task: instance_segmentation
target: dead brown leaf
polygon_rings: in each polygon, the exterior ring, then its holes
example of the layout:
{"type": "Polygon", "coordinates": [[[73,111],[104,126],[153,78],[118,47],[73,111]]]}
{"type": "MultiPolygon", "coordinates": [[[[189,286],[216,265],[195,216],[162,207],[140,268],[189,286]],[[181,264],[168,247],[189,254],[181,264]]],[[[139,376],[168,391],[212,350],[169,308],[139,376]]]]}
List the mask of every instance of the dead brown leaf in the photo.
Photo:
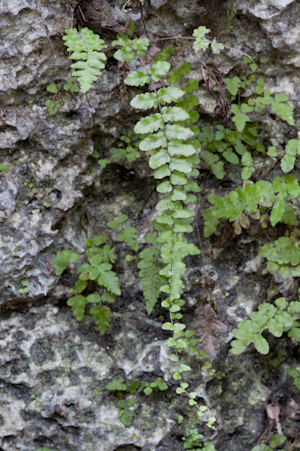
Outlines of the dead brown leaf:
{"type": "Polygon", "coordinates": [[[202,344],[209,360],[212,362],[216,356],[216,352],[219,346],[219,342],[218,338],[214,335],[216,332],[220,332],[225,333],[227,330],[227,326],[223,323],[217,319],[217,315],[209,303],[196,308],[195,313],[196,317],[190,326],[195,330],[197,336],[199,336],[202,344]]]}
{"type": "Polygon", "coordinates": [[[277,405],[273,403],[271,403],[266,405],[266,411],[268,418],[270,424],[275,421],[276,425],[276,429],[278,434],[283,434],[282,430],[282,426],[280,420],[280,407],[277,405]]]}

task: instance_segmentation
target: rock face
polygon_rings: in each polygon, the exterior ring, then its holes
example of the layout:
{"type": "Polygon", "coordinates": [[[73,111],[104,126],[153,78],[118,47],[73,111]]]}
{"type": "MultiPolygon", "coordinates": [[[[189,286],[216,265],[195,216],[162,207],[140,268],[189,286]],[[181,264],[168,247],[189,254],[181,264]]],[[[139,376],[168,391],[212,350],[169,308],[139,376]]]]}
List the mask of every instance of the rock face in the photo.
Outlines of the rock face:
{"type": "MultiPolygon", "coordinates": [[[[209,430],[199,421],[185,398],[176,394],[177,382],[171,377],[176,368],[169,358],[168,333],[161,330],[162,317],[167,312],[157,305],[151,315],[147,316],[136,268],[137,255],[127,246],[119,243],[113,232],[118,257],[116,268],[120,277],[122,294],[112,308],[112,323],[105,335],[101,335],[88,314],[79,324],[66,304],[69,289],[78,278],[71,267],[61,277],[56,276],[51,261],[57,252],[68,248],[83,256],[87,239],[107,232],[107,223],[121,213],[129,216],[128,224],[138,229],[140,250],[145,244],[144,238],[156,216],[155,205],[159,197],[145,155],[133,162],[111,162],[103,169],[97,159],[109,158],[109,148],[117,146],[121,134],[133,128],[138,114],[128,105],[135,89],[122,93],[122,74],[108,46],[106,70],[87,94],[66,92],[62,86],[71,73],[62,35],[75,22],[99,32],[108,44],[116,35],[116,24],[124,25],[128,17],[136,22],[136,33],[144,33],[139,3],[120,0],[84,2],[79,10],[77,1],[39,0],[0,0],[0,93],[1,97],[0,128],[1,164],[7,164],[8,172],[0,172],[0,284],[1,293],[0,449],[30,451],[42,448],[64,451],[176,451],[181,449],[183,436],[195,427],[221,451],[250,451],[268,425],[265,409],[266,402],[277,402],[288,411],[291,401],[300,402],[299,393],[288,378],[288,363],[273,370],[270,361],[280,348],[285,348],[291,362],[300,352],[285,339],[272,343],[273,357],[263,357],[251,350],[237,358],[228,353],[233,328],[263,300],[270,299],[278,292],[278,285],[263,273],[262,259],[256,255],[259,247],[267,238],[242,234],[237,244],[228,243],[222,250],[219,243],[213,242],[214,252],[205,257],[207,268],[215,274],[212,294],[217,317],[229,327],[213,365],[215,373],[205,368],[205,358],[199,361],[186,354],[183,360],[193,368],[189,381],[198,395],[199,404],[208,406],[206,418],[213,416],[217,418],[217,430],[209,430]],[[146,383],[155,381],[159,376],[169,385],[166,391],[157,390],[148,396],[129,387],[132,382],[146,383]],[[122,407],[118,406],[119,399],[134,399],[132,424],[127,427],[121,421],[122,407]],[[46,89],[49,84],[61,85],[54,102],[58,102],[57,113],[49,115],[44,101],[54,97],[46,89]],[[124,378],[128,390],[122,398],[105,388],[109,381],[124,378]]],[[[177,1],[151,0],[143,8],[148,33],[160,38],[177,34],[189,36],[194,28],[204,24],[212,30],[212,36],[227,46],[227,50],[213,57],[224,76],[234,75],[244,68],[240,52],[267,58],[262,74],[270,91],[287,94],[295,110],[295,134],[299,125],[300,5],[299,0],[177,1]],[[234,16],[228,24],[228,14],[234,16]]],[[[188,324],[192,322],[199,286],[194,284],[204,273],[202,257],[189,260],[186,276],[185,317],[188,324]]],[[[219,119],[214,112],[216,102],[202,85],[198,90],[201,127],[219,119]]],[[[179,51],[172,61],[175,66],[186,59],[192,63],[195,76],[199,73],[199,60],[176,41],[179,51]]],[[[299,438],[300,423],[286,419],[284,433],[293,440],[299,438]]],[[[289,134],[291,129],[284,123],[272,121],[275,141],[289,134]]],[[[264,125],[267,129],[271,123],[264,117],[264,125]]]]}

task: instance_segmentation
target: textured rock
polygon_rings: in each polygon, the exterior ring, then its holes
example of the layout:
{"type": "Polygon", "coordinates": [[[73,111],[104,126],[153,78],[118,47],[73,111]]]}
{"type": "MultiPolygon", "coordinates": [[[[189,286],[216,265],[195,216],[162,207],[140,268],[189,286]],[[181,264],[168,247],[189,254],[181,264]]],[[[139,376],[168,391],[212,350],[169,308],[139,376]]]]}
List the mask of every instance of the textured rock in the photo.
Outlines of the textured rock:
{"type": "MultiPolygon", "coordinates": [[[[221,337],[221,349],[214,364],[215,374],[202,368],[205,362],[184,354],[184,361],[194,368],[189,381],[198,395],[199,403],[208,405],[207,417],[217,417],[217,431],[207,430],[202,422],[197,422],[186,398],[177,396],[173,379],[174,365],[169,358],[168,333],[161,330],[161,319],[166,313],[158,304],[150,318],[146,315],[136,268],[137,257],[128,246],[118,243],[116,231],[112,233],[117,255],[116,269],[120,277],[122,294],[112,308],[112,323],[105,335],[101,337],[89,314],[78,324],[66,302],[69,290],[77,278],[73,267],[58,278],[50,262],[57,251],[68,249],[78,252],[83,262],[86,239],[107,232],[107,223],[121,213],[129,216],[128,224],[138,228],[140,249],[144,244],[144,238],[157,214],[155,207],[158,197],[145,154],[133,163],[109,164],[104,170],[92,155],[96,148],[101,158],[109,158],[109,147],[117,145],[120,134],[132,128],[138,116],[128,103],[136,90],[127,89],[127,100],[122,97],[121,73],[112,57],[112,49],[107,50],[108,62],[102,76],[86,95],[66,93],[62,87],[56,99],[60,105],[55,115],[48,115],[45,100],[54,97],[45,88],[51,83],[60,84],[71,72],[62,38],[65,29],[71,26],[76,3],[42,0],[0,0],[0,133],[1,163],[8,164],[9,172],[0,174],[0,285],[1,295],[0,364],[0,448],[5,451],[17,450],[32,451],[44,447],[61,451],[177,451],[189,430],[195,427],[216,445],[217,451],[250,451],[268,425],[264,406],[274,393],[282,404],[291,397],[299,403],[299,393],[287,384],[287,366],[273,371],[265,357],[249,352],[237,358],[227,353],[234,328],[254,310],[262,299],[272,300],[279,292],[279,286],[263,275],[262,260],[257,254],[258,246],[267,237],[247,235],[239,241],[225,243],[224,250],[213,243],[213,252],[205,257],[206,270],[211,276],[213,303],[219,320],[228,324],[228,333],[221,337]],[[169,384],[168,390],[147,396],[142,393],[133,394],[136,404],[133,424],[127,428],[119,421],[119,397],[105,389],[108,382],[123,376],[128,385],[134,380],[150,383],[160,377],[169,384]],[[21,294],[22,282],[28,281],[29,293],[21,294]],[[180,425],[175,414],[184,415],[184,422],[180,425]]],[[[244,69],[240,52],[266,57],[267,61],[258,71],[272,92],[282,92],[288,95],[296,113],[296,132],[299,127],[299,80],[300,50],[299,0],[236,1],[236,15],[228,25],[226,8],[231,5],[216,0],[167,2],[163,0],[151,0],[150,4],[160,18],[144,3],[144,12],[148,33],[162,38],[176,34],[189,36],[194,28],[202,24],[212,29],[212,36],[226,45],[226,51],[212,57],[224,75],[235,74],[244,69]]],[[[124,25],[128,17],[135,21],[137,33],[144,33],[139,2],[97,0],[86,5],[85,15],[92,11],[97,15],[87,23],[109,41],[115,37],[116,22],[124,25]]],[[[187,263],[184,318],[191,324],[198,295],[206,296],[200,281],[203,274],[203,258],[193,257],[187,263]]],[[[217,100],[201,85],[198,91],[201,126],[219,120],[214,112],[217,100]]],[[[170,60],[176,66],[187,60],[192,62],[192,76],[200,81],[199,58],[190,52],[190,41],[173,42],[177,52],[170,60]]],[[[292,132],[290,127],[267,116],[252,115],[251,120],[261,120],[267,130],[272,129],[274,143],[280,142],[292,132]]],[[[212,187],[204,172],[202,181],[206,191],[212,187]]],[[[286,348],[291,356],[297,354],[295,348],[286,348]]],[[[279,345],[272,342],[275,355],[279,345]]],[[[279,346],[288,346],[284,337],[279,346]]]]}

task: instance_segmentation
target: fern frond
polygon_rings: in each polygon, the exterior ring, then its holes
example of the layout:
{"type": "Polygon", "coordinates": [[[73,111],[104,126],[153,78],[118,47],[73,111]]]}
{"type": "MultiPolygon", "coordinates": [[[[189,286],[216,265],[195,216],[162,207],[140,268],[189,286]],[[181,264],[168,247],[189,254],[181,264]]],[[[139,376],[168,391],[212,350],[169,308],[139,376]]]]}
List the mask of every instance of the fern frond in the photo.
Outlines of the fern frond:
{"type": "Polygon", "coordinates": [[[149,247],[151,248],[144,249],[139,255],[140,260],[137,266],[140,270],[138,275],[141,279],[142,290],[145,298],[146,303],[146,307],[148,314],[152,314],[151,313],[157,301],[160,292],[160,288],[167,283],[167,278],[160,275],[161,266],[159,259],[160,252],[158,248],[154,247],[149,247]]]}
{"type": "Polygon", "coordinates": [[[79,33],[75,28],[66,29],[66,36],[63,37],[65,44],[68,48],[68,51],[73,52],[68,59],[81,60],[72,64],[71,67],[78,70],[73,72],[72,75],[77,77],[82,91],[84,93],[90,89],[91,85],[102,73],[99,69],[103,69],[105,66],[101,60],[106,60],[106,55],[101,50],[107,47],[102,39],[90,29],[84,27],[79,33]]]}
{"type": "MultiPolygon", "coordinates": [[[[264,181],[260,181],[255,184],[246,183],[245,189],[237,188],[229,193],[228,197],[225,198],[211,194],[208,197],[209,202],[214,206],[204,211],[204,215],[205,221],[216,224],[216,219],[226,218],[231,222],[235,221],[241,214],[245,210],[249,212],[257,210],[259,206],[266,207],[272,207],[270,218],[271,225],[275,226],[278,222],[283,220],[285,212],[285,199],[287,199],[289,194],[292,198],[300,196],[300,187],[298,181],[293,176],[289,175],[284,178],[279,177],[275,177],[272,183],[264,181]]],[[[210,226],[206,228],[206,237],[213,233],[214,226],[210,226]]]]}
{"type": "Polygon", "coordinates": [[[104,334],[111,320],[110,315],[111,310],[106,306],[99,306],[93,307],[90,310],[90,312],[93,316],[93,318],[95,322],[98,327],[101,334],[104,334]]]}

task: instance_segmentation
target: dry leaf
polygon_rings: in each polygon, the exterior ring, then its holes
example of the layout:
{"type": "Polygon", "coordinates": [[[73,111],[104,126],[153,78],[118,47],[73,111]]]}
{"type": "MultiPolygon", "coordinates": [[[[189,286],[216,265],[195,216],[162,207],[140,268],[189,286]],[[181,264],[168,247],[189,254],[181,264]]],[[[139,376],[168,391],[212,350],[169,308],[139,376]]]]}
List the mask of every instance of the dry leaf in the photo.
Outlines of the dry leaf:
{"type": "Polygon", "coordinates": [[[242,212],[240,216],[233,222],[233,228],[234,232],[236,235],[240,235],[242,232],[242,228],[247,229],[250,227],[250,222],[248,217],[242,212]]]}
{"type": "Polygon", "coordinates": [[[266,228],[268,227],[269,219],[269,214],[266,213],[262,215],[259,221],[262,228],[266,228]]]}
{"type": "Polygon", "coordinates": [[[283,434],[282,430],[282,426],[280,420],[280,407],[272,403],[271,403],[266,406],[266,411],[270,425],[274,420],[276,424],[276,429],[278,434],[283,434]]]}
{"type": "Polygon", "coordinates": [[[288,417],[293,420],[295,420],[297,411],[297,404],[291,397],[290,403],[289,401],[289,406],[291,409],[291,413],[289,413],[288,417]]]}
{"type": "Polygon", "coordinates": [[[250,218],[254,220],[259,220],[260,218],[260,211],[258,210],[254,211],[252,211],[247,213],[250,218]]]}
{"type": "Polygon", "coordinates": [[[199,336],[209,360],[212,362],[216,356],[216,351],[219,346],[219,342],[218,338],[213,335],[217,332],[225,333],[227,330],[227,326],[223,323],[217,320],[217,316],[210,304],[205,304],[205,305],[197,307],[195,311],[196,319],[192,322],[191,326],[195,331],[197,336],[199,336]]]}

